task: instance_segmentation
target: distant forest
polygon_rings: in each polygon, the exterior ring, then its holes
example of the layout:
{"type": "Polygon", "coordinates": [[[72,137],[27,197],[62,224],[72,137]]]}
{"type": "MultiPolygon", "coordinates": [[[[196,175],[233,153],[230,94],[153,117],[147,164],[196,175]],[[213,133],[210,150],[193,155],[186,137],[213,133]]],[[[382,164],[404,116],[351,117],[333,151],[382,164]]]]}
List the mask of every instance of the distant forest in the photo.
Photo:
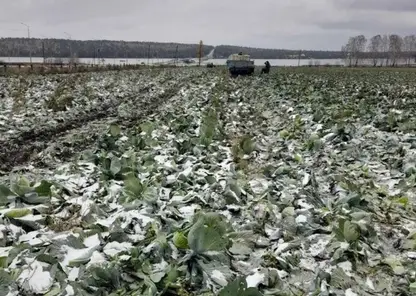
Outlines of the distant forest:
{"type": "MultiPolygon", "coordinates": [[[[66,58],[72,56],[80,58],[118,58],[122,59],[127,58],[153,58],[157,57],[162,58],[181,58],[196,57],[199,45],[195,44],[159,43],[153,42],[131,42],[102,40],[84,41],[63,39],[9,38],[0,38],[0,56],[7,57],[28,57],[32,51],[32,57],[47,57],[66,58]]],[[[213,46],[204,46],[204,55],[208,54],[213,48],[213,46]]]]}
{"type": "Polygon", "coordinates": [[[258,59],[298,59],[299,57],[303,59],[338,59],[343,57],[343,53],[340,51],[323,51],[301,50],[274,49],[255,48],[224,45],[221,45],[216,47],[214,54],[215,58],[227,58],[231,54],[236,53],[240,51],[251,56],[251,58],[258,59]]]}
{"type": "MultiPolygon", "coordinates": [[[[9,38],[0,38],[0,56],[5,57],[28,57],[32,51],[32,57],[45,57],[66,58],[71,56],[81,58],[118,58],[120,59],[129,58],[196,58],[199,45],[195,44],[166,43],[148,42],[132,42],[100,40],[84,41],[63,39],[9,38]]],[[[338,59],[343,57],[342,51],[323,51],[272,49],[267,49],[222,45],[215,47],[214,56],[214,58],[226,58],[231,54],[242,51],[255,59],[299,59],[297,58],[307,59],[311,58],[318,59],[338,59]]],[[[212,45],[204,45],[203,50],[204,55],[208,55],[214,48],[212,45]]]]}

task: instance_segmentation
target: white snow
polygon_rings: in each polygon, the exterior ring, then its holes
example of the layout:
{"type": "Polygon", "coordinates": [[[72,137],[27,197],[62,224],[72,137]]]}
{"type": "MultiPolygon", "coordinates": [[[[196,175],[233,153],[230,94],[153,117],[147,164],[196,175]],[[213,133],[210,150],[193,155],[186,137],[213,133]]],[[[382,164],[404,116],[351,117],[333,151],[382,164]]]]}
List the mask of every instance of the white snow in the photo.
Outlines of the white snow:
{"type": "Polygon", "coordinates": [[[372,280],[371,279],[367,277],[366,282],[366,284],[370,289],[375,290],[374,284],[372,280]]]}
{"type": "Polygon", "coordinates": [[[83,190],[86,195],[87,193],[87,196],[91,196],[94,193],[99,190],[100,187],[98,182],[88,187],[84,188],[84,190],[83,190]]]}
{"type": "Polygon", "coordinates": [[[64,245],[63,249],[67,252],[62,263],[63,266],[68,266],[71,261],[80,261],[85,260],[90,258],[95,249],[95,247],[80,249],[75,249],[64,245]]]}
{"type": "Polygon", "coordinates": [[[298,200],[298,202],[297,202],[300,207],[306,210],[309,210],[314,208],[313,206],[308,203],[304,200],[300,199],[302,200],[298,200]]]}
{"type": "Polygon", "coordinates": [[[42,266],[39,261],[35,261],[23,270],[18,279],[18,282],[23,286],[26,291],[31,292],[35,294],[44,294],[49,291],[53,284],[53,280],[49,272],[43,270],[42,266]]]}
{"type": "Polygon", "coordinates": [[[302,185],[304,186],[308,185],[308,184],[310,180],[310,176],[311,178],[310,174],[306,173],[305,173],[303,178],[302,185]]]}
{"type": "Polygon", "coordinates": [[[174,195],[169,201],[170,204],[176,203],[180,203],[184,201],[185,197],[186,196],[174,195]]]}
{"type": "Polygon", "coordinates": [[[183,171],[178,174],[180,175],[184,175],[182,176],[189,177],[191,175],[192,171],[192,167],[189,167],[187,168],[183,171]]]}
{"type": "Polygon", "coordinates": [[[154,159],[157,163],[162,164],[166,162],[169,157],[165,155],[156,155],[154,158],[154,159]]]}
{"type": "Polygon", "coordinates": [[[175,182],[176,182],[177,178],[175,174],[171,174],[173,175],[169,175],[166,179],[166,184],[171,184],[175,182]]]}
{"type": "Polygon", "coordinates": [[[217,270],[213,270],[211,276],[212,280],[213,280],[217,283],[222,286],[226,286],[228,283],[225,277],[221,272],[217,270]]]}
{"type": "Polygon", "coordinates": [[[311,258],[301,258],[300,261],[299,266],[304,269],[306,270],[315,271],[317,267],[317,263],[311,258]]]}
{"type": "Polygon", "coordinates": [[[322,237],[315,243],[310,245],[309,251],[311,254],[311,255],[315,257],[324,252],[327,245],[331,238],[329,235],[321,235],[318,237],[322,237]]]}
{"type": "Polygon", "coordinates": [[[106,259],[103,254],[97,251],[94,251],[91,256],[90,260],[86,266],[88,268],[92,266],[101,264],[106,262],[106,259]]]}
{"type": "Polygon", "coordinates": [[[303,215],[298,215],[300,216],[297,216],[295,220],[297,224],[306,223],[307,223],[307,217],[303,215]]]}
{"type": "Polygon", "coordinates": [[[79,268],[75,267],[73,268],[72,268],[68,275],[68,280],[70,281],[74,281],[78,278],[79,274],[79,268]]]}
{"type": "Polygon", "coordinates": [[[24,234],[22,234],[19,238],[19,242],[23,243],[27,243],[32,246],[45,245],[49,244],[50,242],[50,240],[45,236],[38,231],[31,231],[31,232],[24,234]]]}
{"type": "Polygon", "coordinates": [[[407,255],[409,259],[413,259],[416,260],[416,252],[408,252],[407,255]]]}
{"type": "Polygon", "coordinates": [[[275,251],[274,253],[277,255],[279,255],[280,254],[290,246],[290,243],[281,243],[275,251]]]}
{"type": "Polygon", "coordinates": [[[10,251],[13,247],[1,247],[0,250],[0,257],[6,257],[8,256],[10,251]]]}
{"type": "Polygon", "coordinates": [[[246,280],[248,289],[249,288],[252,287],[256,287],[265,280],[265,276],[263,273],[257,272],[252,275],[248,276],[247,276],[246,280]]]}
{"type": "Polygon", "coordinates": [[[100,242],[98,234],[97,234],[90,236],[86,238],[85,238],[83,242],[85,246],[89,248],[96,247],[100,245],[100,242]]]}
{"type": "Polygon", "coordinates": [[[260,179],[256,179],[249,181],[249,185],[250,185],[252,190],[254,194],[258,194],[259,195],[263,193],[267,190],[269,186],[269,182],[265,179],[259,178],[260,179]]]}
{"type": "Polygon", "coordinates": [[[358,294],[354,293],[351,288],[347,289],[345,292],[345,296],[358,296],[358,294]]]}
{"type": "Polygon", "coordinates": [[[341,242],[340,244],[340,248],[342,249],[346,249],[345,250],[349,248],[350,244],[346,242],[341,242]]]}
{"type": "Polygon", "coordinates": [[[185,219],[190,219],[194,214],[196,210],[201,209],[201,206],[200,206],[196,204],[193,204],[189,206],[185,206],[178,209],[180,213],[184,216],[185,219]]]}
{"type": "Polygon", "coordinates": [[[351,271],[352,273],[352,263],[348,261],[343,261],[345,262],[338,263],[337,266],[341,268],[347,275],[352,276],[351,271]]]}
{"type": "Polygon", "coordinates": [[[104,247],[103,252],[108,256],[112,257],[120,253],[125,251],[129,251],[132,247],[132,244],[127,242],[120,243],[115,241],[109,243],[104,247]]]}
{"type": "Polygon", "coordinates": [[[130,260],[131,256],[127,255],[123,255],[119,256],[119,258],[120,261],[125,261],[130,260]]]}
{"type": "Polygon", "coordinates": [[[68,285],[67,285],[65,289],[65,291],[67,294],[67,296],[71,296],[75,295],[75,292],[72,286],[68,285]]]}

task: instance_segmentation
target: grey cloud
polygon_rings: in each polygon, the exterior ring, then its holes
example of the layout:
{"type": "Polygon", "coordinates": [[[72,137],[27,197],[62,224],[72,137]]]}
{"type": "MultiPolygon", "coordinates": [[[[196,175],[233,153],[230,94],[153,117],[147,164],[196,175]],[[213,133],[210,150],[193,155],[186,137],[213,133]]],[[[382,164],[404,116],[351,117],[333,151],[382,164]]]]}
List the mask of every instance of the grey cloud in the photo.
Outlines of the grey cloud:
{"type": "Polygon", "coordinates": [[[361,19],[353,18],[355,19],[347,20],[333,21],[321,22],[317,25],[321,28],[325,30],[338,31],[342,31],[355,32],[364,34],[373,33],[382,33],[402,32],[400,33],[411,31],[408,27],[400,24],[401,23],[391,24],[386,24],[379,20],[361,19]]]}
{"type": "MultiPolygon", "coordinates": [[[[123,14],[127,14],[132,10],[136,10],[139,6],[139,4],[145,6],[147,1],[136,1],[132,0],[114,1],[104,1],[90,0],[86,1],[80,0],[36,0],[38,1],[30,0],[25,1],[17,0],[11,1],[1,0],[1,4],[3,7],[3,2],[10,2],[5,5],[5,10],[10,10],[17,13],[19,18],[23,18],[37,22],[41,21],[45,23],[54,25],[63,23],[80,21],[115,16],[122,16],[123,14]],[[26,5],[19,5],[19,2],[26,2],[26,5]]],[[[16,20],[16,15],[6,14],[2,16],[3,19],[16,20]]]]}
{"type": "Polygon", "coordinates": [[[397,32],[402,35],[416,27],[416,18],[405,10],[413,10],[416,5],[415,0],[376,0],[261,0],[257,1],[239,0],[80,0],[0,0],[0,8],[8,13],[0,15],[0,36],[26,36],[25,28],[18,23],[23,22],[30,24],[33,36],[64,37],[63,31],[69,32],[74,39],[101,39],[182,42],[195,43],[202,39],[207,44],[227,44],[274,48],[311,49],[339,49],[350,35],[397,32]]]}
{"type": "Polygon", "coordinates": [[[336,3],[340,6],[356,10],[384,11],[392,11],[392,12],[396,11],[401,12],[399,11],[407,12],[416,11],[416,1],[412,0],[341,0],[336,3]]]}
{"type": "Polygon", "coordinates": [[[405,34],[415,34],[414,29],[416,26],[416,18],[414,18],[414,14],[410,12],[400,12],[378,11],[356,10],[355,13],[345,13],[342,15],[329,19],[317,21],[317,24],[321,29],[340,32],[348,32],[351,34],[362,34],[366,35],[377,34],[391,34],[395,33],[404,35],[405,34]]]}

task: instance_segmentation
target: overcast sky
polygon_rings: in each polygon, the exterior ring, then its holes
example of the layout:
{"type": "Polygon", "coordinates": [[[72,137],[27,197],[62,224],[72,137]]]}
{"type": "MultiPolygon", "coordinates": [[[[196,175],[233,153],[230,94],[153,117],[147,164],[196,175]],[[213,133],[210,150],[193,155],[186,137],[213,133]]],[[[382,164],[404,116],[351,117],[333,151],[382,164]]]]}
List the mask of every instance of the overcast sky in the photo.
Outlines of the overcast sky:
{"type": "Polygon", "coordinates": [[[26,36],[26,29],[20,22],[30,25],[32,36],[65,38],[64,32],[71,34],[73,39],[100,39],[196,43],[203,39],[205,44],[216,45],[225,44],[272,48],[307,49],[339,49],[349,36],[363,34],[368,37],[380,33],[416,34],[416,0],[251,0],[74,0],[0,0],[0,37],[9,37],[26,36]]]}

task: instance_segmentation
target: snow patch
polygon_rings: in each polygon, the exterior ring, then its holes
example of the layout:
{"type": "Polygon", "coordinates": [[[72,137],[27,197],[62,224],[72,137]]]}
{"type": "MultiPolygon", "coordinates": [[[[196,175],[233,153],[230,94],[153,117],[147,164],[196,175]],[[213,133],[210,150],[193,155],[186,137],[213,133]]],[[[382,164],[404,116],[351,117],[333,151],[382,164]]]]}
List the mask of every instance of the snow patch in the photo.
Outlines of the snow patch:
{"type": "Polygon", "coordinates": [[[256,287],[265,280],[265,276],[263,273],[257,272],[254,274],[249,276],[248,275],[246,279],[247,285],[248,288],[252,287],[256,287]]]}
{"type": "Polygon", "coordinates": [[[217,283],[222,286],[226,286],[228,283],[228,282],[225,277],[221,272],[217,270],[213,270],[211,276],[212,279],[217,283]]]}
{"type": "Polygon", "coordinates": [[[127,242],[121,243],[115,241],[107,244],[104,248],[103,252],[108,256],[112,257],[120,253],[125,251],[129,251],[132,247],[132,244],[127,242]]]}
{"type": "Polygon", "coordinates": [[[23,287],[27,292],[31,292],[35,294],[44,294],[49,291],[53,284],[53,279],[48,271],[43,271],[43,268],[39,261],[35,261],[23,270],[18,279],[18,281],[23,287]]]}

